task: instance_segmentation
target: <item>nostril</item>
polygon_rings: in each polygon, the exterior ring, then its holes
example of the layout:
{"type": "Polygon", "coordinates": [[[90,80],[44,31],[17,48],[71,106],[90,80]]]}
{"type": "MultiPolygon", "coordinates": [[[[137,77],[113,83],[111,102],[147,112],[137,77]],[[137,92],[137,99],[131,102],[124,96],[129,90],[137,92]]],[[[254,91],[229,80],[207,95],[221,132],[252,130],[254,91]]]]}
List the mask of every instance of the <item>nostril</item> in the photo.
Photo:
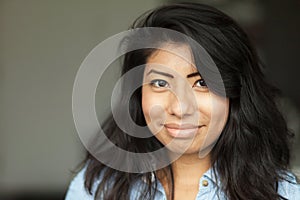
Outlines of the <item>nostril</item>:
{"type": "Polygon", "coordinates": [[[181,118],[185,116],[189,116],[193,114],[194,112],[194,110],[190,104],[185,103],[173,102],[171,106],[169,108],[169,113],[172,115],[174,115],[181,118]]]}

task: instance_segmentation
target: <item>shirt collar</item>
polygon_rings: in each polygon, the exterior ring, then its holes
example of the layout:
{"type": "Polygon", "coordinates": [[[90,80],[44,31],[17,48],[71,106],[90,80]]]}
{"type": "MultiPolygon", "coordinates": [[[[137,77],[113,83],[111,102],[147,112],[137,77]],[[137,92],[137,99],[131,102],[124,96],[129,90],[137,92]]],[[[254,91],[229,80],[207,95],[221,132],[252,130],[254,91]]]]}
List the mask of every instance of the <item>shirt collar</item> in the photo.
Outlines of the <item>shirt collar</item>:
{"type": "MultiPolygon", "coordinates": [[[[220,185],[220,180],[218,178],[218,173],[216,170],[216,175],[214,172],[212,167],[210,167],[203,175],[201,178],[205,177],[206,178],[210,180],[210,181],[216,185],[220,185]]],[[[162,193],[165,193],[164,189],[160,181],[158,179],[157,182],[157,190],[162,193]]],[[[154,172],[151,172],[151,179],[152,187],[154,188],[155,175],[154,172]]],[[[142,179],[143,182],[147,184],[148,184],[146,180],[145,176],[143,176],[142,179]]]]}
{"type": "Polygon", "coordinates": [[[215,184],[218,185],[220,184],[220,181],[218,177],[219,177],[218,174],[217,170],[214,174],[214,172],[213,167],[210,167],[203,175],[202,177],[206,177],[207,178],[215,184]]]}

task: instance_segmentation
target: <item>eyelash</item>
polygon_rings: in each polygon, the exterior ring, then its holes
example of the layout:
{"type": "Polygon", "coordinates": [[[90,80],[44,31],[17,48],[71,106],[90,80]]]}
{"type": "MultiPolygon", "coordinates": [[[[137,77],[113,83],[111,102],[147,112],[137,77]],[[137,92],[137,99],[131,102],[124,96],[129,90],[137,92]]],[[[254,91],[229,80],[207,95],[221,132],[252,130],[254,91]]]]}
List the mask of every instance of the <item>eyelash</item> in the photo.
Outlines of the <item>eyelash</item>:
{"type": "Polygon", "coordinates": [[[150,83],[151,86],[158,88],[164,88],[167,86],[159,86],[159,83],[163,83],[167,85],[170,85],[167,83],[168,82],[160,79],[154,79],[156,80],[152,80],[150,83]]]}
{"type": "MultiPolygon", "coordinates": [[[[169,84],[167,81],[160,79],[154,79],[156,80],[152,80],[150,83],[150,85],[156,88],[166,88],[170,85],[169,84]],[[162,86],[158,84],[163,84],[163,86],[162,86]]],[[[193,86],[194,87],[207,88],[207,85],[205,81],[203,80],[205,79],[200,79],[196,81],[193,86]],[[199,81],[200,85],[201,86],[196,86],[196,85],[199,81]]]]}
{"type": "Polygon", "coordinates": [[[193,86],[193,88],[196,84],[197,83],[198,83],[199,81],[200,85],[199,87],[203,88],[203,87],[207,88],[207,85],[205,81],[203,80],[205,79],[200,79],[196,81],[193,86]]]}

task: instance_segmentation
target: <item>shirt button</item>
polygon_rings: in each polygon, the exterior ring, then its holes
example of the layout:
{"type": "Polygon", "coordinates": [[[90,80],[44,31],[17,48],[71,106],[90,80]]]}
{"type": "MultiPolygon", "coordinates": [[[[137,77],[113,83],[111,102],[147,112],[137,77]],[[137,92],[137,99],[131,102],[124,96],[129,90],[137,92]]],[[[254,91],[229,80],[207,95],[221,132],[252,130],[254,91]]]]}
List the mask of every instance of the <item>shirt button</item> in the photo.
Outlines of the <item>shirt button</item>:
{"type": "Polygon", "coordinates": [[[203,180],[202,183],[203,186],[206,187],[207,187],[209,183],[208,182],[207,180],[203,180]]]}

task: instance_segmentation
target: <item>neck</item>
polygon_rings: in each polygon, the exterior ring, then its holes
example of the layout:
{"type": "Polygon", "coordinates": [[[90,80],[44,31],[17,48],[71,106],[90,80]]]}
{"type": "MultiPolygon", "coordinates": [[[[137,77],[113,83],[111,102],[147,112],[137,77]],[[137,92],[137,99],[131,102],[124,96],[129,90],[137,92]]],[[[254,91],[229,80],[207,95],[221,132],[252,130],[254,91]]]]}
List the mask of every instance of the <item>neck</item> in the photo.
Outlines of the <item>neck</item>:
{"type": "Polygon", "coordinates": [[[200,179],[203,175],[210,167],[211,165],[209,153],[206,157],[202,158],[199,158],[198,153],[195,154],[185,154],[183,155],[178,159],[172,163],[172,168],[174,175],[175,183],[188,184],[186,185],[198,184],[200,179]]]}
{"type": "MultiPolygon", "coordinates": [[[[203,158],[199,158],[198,153],[194,153],[196,154],[184,154],[181,156],[171,164],[172,169],[174,178],[175,185],[183,187],[198,186],[199,182],[200,179],[207,170],[211,167],[210,156],[209,154],[203,158]]],[[[170,183],[170,179],[165,176],[164,173],[158,173],[158,176],[163,185],[169,185],[170,183]]]]}

